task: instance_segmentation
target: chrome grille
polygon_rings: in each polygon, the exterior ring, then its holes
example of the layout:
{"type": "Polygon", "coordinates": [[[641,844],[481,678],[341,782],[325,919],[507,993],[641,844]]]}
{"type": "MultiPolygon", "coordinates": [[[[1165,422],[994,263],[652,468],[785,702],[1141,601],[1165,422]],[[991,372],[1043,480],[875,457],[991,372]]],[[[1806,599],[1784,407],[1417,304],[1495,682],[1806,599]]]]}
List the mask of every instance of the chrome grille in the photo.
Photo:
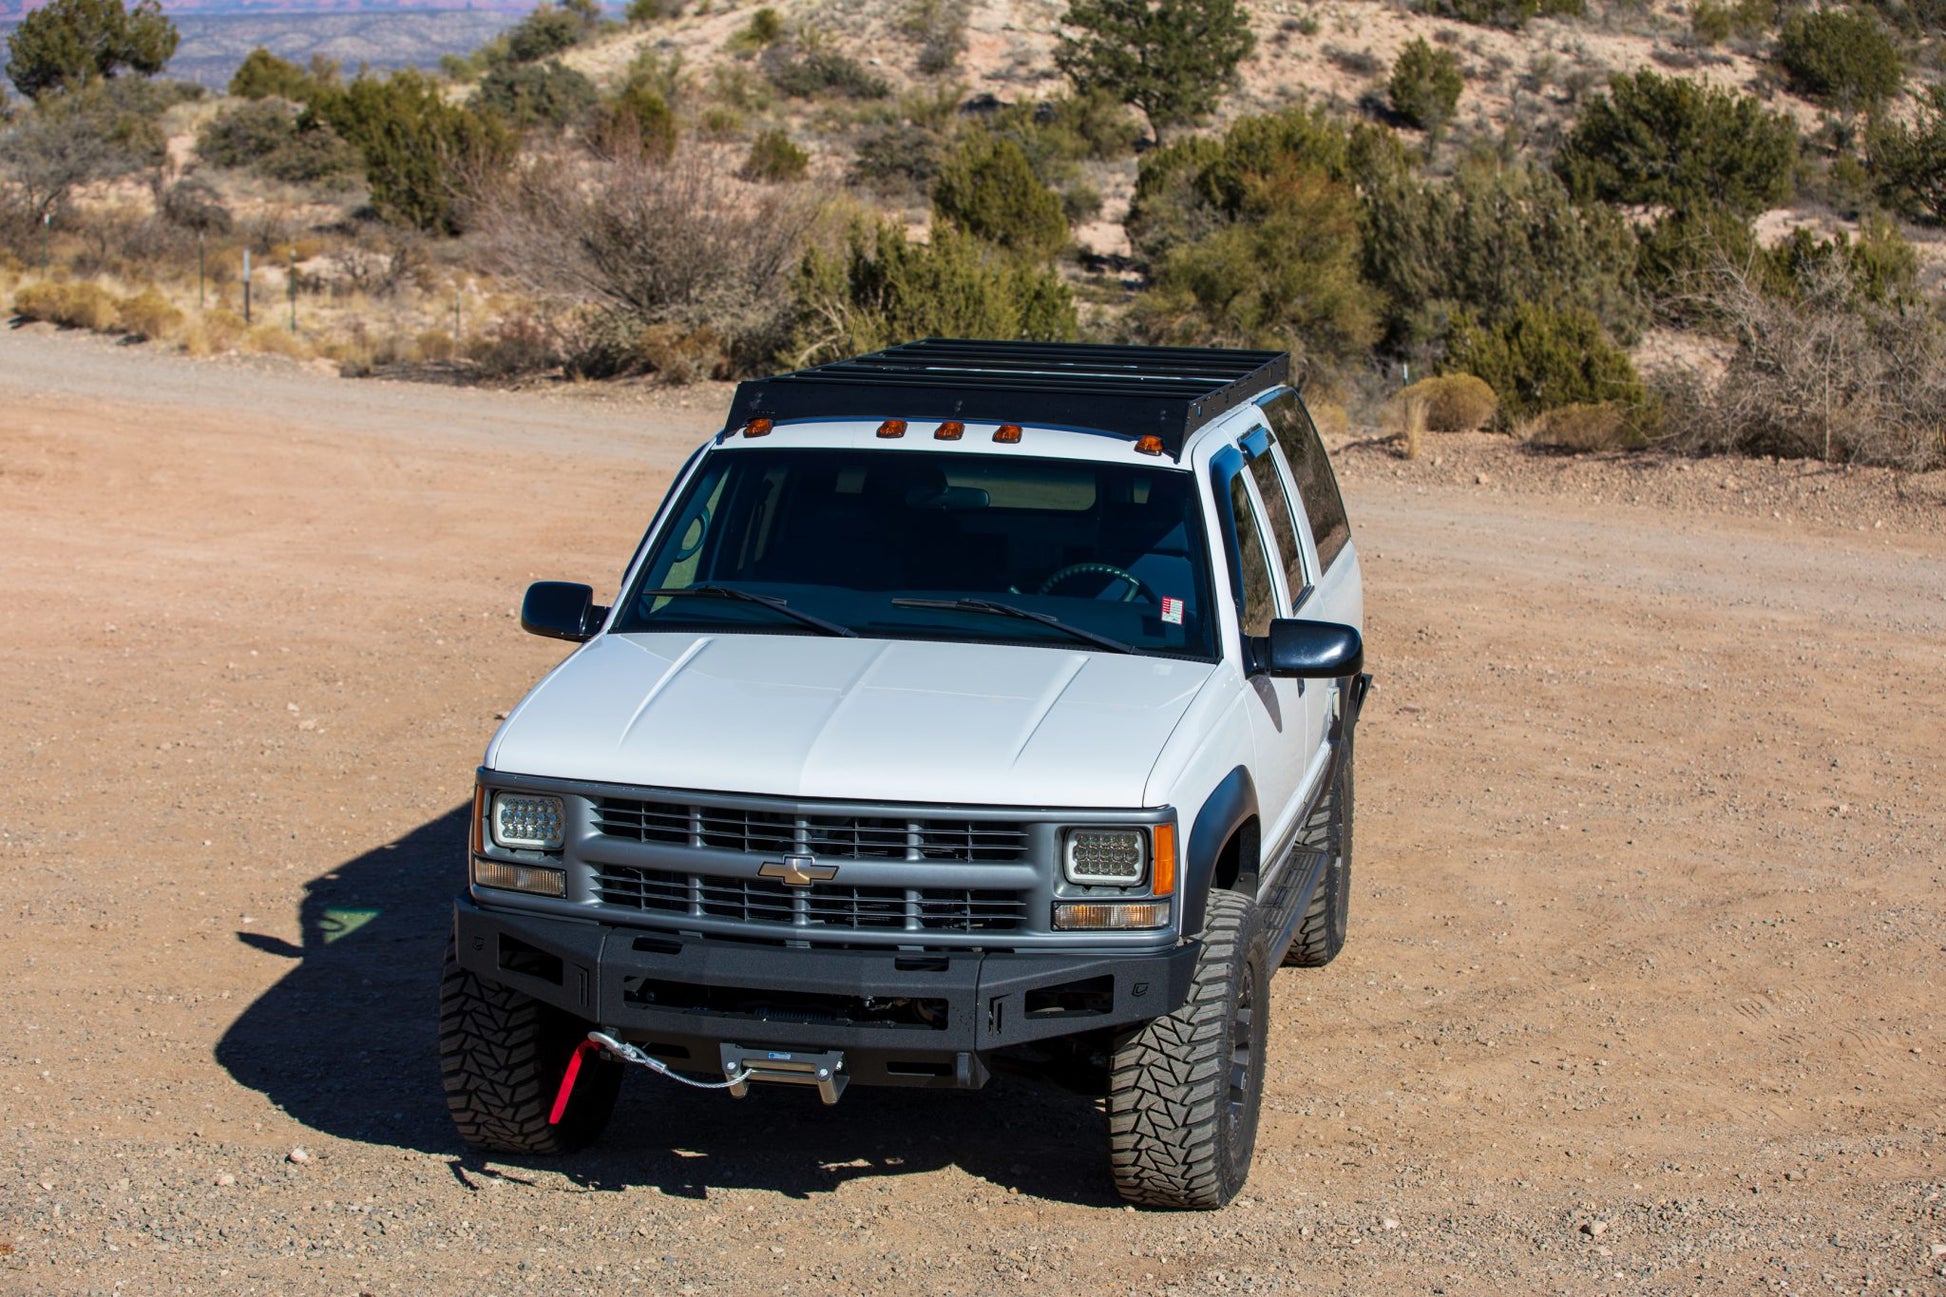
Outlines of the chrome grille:
{"type": "Polygon", "coordinates": [[[639,910],[792,927],[971,932],[1012,931],[1020,927],[1028,906],[1025,893],[999,889],[864,887],[823,882],[801,889],[768,879],[727,877],[603,864],[594,878],[597,895],[603,904],[639,910]]]}
{"type": "Polygon", "coordinates": [[[971,819],[805,815],[678,802],[599,797],[594,802],[596,831],[611,838],[762,854],[807,854],[830,859],[879,859],[968,863],[1002,863],[1028,859],[1028,831],[1022,823],[971,819]]]}

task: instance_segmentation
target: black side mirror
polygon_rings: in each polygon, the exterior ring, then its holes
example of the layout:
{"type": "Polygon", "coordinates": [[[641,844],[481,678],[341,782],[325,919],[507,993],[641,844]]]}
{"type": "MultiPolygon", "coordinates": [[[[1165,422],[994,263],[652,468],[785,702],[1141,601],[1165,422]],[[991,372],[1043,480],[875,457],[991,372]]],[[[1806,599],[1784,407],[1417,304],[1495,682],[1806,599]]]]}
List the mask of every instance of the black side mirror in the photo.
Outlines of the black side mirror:
{"type": "Polygon", "coordinates": [[[606,617],[607,609],[594,604],[592,588],[584,584],[544,581],[529,585],[522,604],[521,623],[524,630],[540,636],[578,642],[592,638],[606,617]]]}
{"type": "Polygon", "coordinates": [[[1363,669],[1362,636],[1358,630],[1346,625],[1295,619],[1277,619],[1270,622],[1268,635],[1251,641],[1253,668],[1273,676],[1322,679],[1340,679],[1356,675],[1363,669]]]}

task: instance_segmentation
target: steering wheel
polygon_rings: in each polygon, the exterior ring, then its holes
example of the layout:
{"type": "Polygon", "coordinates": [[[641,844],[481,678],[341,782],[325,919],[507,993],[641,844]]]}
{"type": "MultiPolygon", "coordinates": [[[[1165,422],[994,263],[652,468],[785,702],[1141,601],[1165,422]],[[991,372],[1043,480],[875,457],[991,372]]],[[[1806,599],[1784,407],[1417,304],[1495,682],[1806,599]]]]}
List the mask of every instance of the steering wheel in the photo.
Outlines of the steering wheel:
{"type": "Polygon", "coordinates": [[[1105,575],[1125,583],[1128,588],[1120,601],[1126,603],[1135,602],[1139,596],[1145,596],[1152,602],[1155,597],[1153,591],[1139,578],[1122,568],[1104,562],[1081,562],[1060,568],[1042,582],[1035,593],[1048,596],[1062,582],[1081,575],[1094,574],[1105,575]]]}

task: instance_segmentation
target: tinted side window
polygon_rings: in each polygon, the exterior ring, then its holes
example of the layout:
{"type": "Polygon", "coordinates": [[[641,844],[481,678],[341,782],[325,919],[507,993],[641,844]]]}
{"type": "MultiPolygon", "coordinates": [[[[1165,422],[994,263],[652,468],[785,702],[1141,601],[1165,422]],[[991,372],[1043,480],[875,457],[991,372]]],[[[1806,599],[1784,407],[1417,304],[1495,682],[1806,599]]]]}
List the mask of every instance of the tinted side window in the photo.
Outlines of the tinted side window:
{"type": "Polygon", "coordinates": [[[1243,629],[1246,634],[1260,636],[1268,634],[1269,624],[1275,614],[1272,578],[1259,521],[1240,473],[1229,477],[1228,492],[1236,548],[1234,571],[1241,571],[1241,590],[1237,591],[1243,629]]]}
{"type": "MultiPolygon", "coordinates": [[[[1283,562],[1288,590],[1294,605],[1306,584],[1303,568],[1302,549],[1294,529],[1293,512],[1273,457],[1267,446],[1264,451],[1248,461],[1250,470],[1264,505],[1265,519],[1283,562]]],[[[1270,444],[1276,444],[1273,434],[1270,444]]]]}
{"type": "Polygon", "coordinates": [[[1348,517],[1318,433],[1295,392],[1286,392],[1263,404],[1262,409],[1281,442],[1312,529],[1321,569],[1327,569],[1350,540],[1348,517]]]}

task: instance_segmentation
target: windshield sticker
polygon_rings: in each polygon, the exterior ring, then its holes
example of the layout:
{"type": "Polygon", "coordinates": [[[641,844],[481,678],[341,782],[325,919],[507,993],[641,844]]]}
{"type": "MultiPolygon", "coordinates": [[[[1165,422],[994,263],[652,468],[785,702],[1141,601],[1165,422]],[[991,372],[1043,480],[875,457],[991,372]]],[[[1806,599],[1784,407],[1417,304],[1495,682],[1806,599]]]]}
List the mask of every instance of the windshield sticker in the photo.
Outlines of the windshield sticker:
{"type": "Polygon", "coordinates": [[[1167,624],[1182,625],[1184,621],[1185,606],[1183,599],[1172,597],[1163,597],[1161,601],[1161,621],[1167,624]]]}

